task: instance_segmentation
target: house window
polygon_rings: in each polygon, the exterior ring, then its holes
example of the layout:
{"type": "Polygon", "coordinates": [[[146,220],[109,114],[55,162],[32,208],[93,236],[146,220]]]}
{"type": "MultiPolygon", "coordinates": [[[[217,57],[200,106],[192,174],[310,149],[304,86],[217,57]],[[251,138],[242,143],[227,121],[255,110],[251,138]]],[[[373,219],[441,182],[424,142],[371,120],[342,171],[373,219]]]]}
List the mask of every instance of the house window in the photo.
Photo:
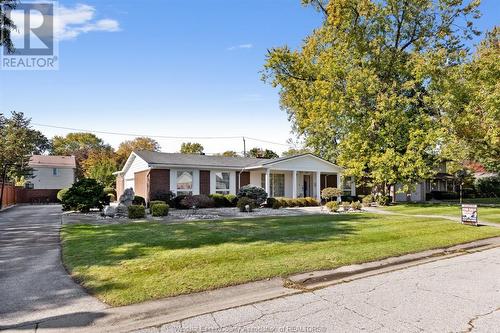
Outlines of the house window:
{"type": "MultiPolygon", "coordinates": [[[[269,196],[272,197],[284,197],[285,195],[285,179],[284,174],[270,174],[270,191],[269,196]]],[[[265,190],[265,180],[266,174],[262,174],[261,177],[261,185],[265,190]]]]}
{"type": "Polygon", "coordinates": [[[177,195],[190,195],[192,194],[193,184],[193,172],[191,171],[177,171],[176,186],[177,191],[177,195]]]}
{"type": "Polygon", "coordinates": [[[230,174],[227,172],[216,172],[215,175],[216,193],[221,194],[229,194],[230,192],[230,174]]]}
{"type": "Polygon", "coordinates": [[[351,195],[352,184],[352,180],[349,176],[349,178],[345,177],[343,181],[343,194],[346,195],[351,195]]]}
{"type": "Polygon", "coordinates": [[[53,176],[59,176],[59,169],[57,168],[53,168],[52,171],[53,176]]]}

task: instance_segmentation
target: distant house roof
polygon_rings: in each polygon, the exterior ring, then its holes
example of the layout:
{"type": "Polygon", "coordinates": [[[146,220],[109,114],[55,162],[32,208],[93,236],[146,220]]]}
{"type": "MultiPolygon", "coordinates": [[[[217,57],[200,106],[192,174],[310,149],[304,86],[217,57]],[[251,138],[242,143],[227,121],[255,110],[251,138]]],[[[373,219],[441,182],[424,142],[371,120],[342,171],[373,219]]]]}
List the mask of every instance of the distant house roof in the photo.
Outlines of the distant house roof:
{"type": "Polygon", "coordinates": [[[173,153],[164,153],[148,151],[137,151],[133,152],[149,164],[158,165],[196,165],[208,167],[208,166],[234,168],[243,168],[258,165],[262,165],[265,163],[272,161],[276,161],[279,159],[264,159],[240,157],[230,157],[205,155],[173,153]]]}
{"type": "Polygon", "coordinates": [[[60,156],[38,155],[34,155],[30,157],[29,166],[32,167],[57,167],[76,168],[76,161],[74,156],[60,156]]]}

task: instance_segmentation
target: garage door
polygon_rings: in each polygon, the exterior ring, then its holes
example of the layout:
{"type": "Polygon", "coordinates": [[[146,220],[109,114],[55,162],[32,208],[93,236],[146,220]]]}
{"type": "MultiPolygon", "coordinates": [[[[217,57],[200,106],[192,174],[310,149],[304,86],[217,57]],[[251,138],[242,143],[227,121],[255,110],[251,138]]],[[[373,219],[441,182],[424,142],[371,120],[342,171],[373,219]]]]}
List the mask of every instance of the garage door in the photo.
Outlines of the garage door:
{"type": "Polygon", "coordinates": [[[126,189],[130,188],[134,189],[134,178],[129,178],[131,179],[125,179],[125,184],[124,182],[125,188],[126,189]]]}

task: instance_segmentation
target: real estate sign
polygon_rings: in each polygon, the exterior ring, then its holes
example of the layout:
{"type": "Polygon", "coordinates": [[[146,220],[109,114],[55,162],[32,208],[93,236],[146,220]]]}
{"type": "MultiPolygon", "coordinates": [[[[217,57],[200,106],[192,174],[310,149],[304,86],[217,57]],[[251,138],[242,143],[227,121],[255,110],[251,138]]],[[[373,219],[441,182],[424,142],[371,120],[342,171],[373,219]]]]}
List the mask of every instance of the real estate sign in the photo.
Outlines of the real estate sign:
{"type": "Polygon", "coordinates": [[[466,204],[462,204],[461,211],[461,220],[463,224],[475,225],[476,227],[478,224],[478,212],[477,205],[466,204]]]}

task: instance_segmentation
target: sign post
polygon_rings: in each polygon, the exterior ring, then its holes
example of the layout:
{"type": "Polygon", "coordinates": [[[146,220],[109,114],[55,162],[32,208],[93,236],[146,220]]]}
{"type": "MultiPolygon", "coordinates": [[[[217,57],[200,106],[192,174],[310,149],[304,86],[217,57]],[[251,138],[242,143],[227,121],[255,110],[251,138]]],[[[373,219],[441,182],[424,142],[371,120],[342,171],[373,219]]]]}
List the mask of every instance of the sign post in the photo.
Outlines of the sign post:
{"type": "Polygon", "coordinates": [[[461,220],[462,224],[464,224],[478,226],[478,212],[477,205],[467,204],[462,204],[461,209],[461,220]]]}

